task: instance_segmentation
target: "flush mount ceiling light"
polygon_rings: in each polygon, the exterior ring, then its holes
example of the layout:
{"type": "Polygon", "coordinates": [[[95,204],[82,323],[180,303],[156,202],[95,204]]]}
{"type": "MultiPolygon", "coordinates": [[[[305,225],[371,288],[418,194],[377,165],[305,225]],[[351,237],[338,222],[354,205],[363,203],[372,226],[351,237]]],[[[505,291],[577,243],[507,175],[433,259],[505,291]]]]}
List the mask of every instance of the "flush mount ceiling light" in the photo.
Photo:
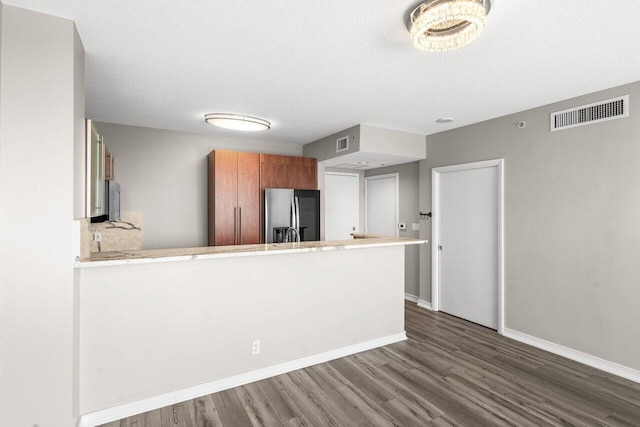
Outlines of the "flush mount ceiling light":
{"type": "Polygon", "coordinates": [[[270,122],[266,120],[249,116],[225,113],[211,113],[205,115],[205,121],[212,125],[234,130],[247,131],[261,131],[270,129],[270,122]]]}
{"type": "Polygon", "coordinates": [[[413,45],[421,51],[436,52],[452,50],[463,46],[475,40],[483,31],[485,27],[486,16],[489,12],[491,7],[491,0],[431,0],[422,3],[410,13],[409,29],[413,45]]]}

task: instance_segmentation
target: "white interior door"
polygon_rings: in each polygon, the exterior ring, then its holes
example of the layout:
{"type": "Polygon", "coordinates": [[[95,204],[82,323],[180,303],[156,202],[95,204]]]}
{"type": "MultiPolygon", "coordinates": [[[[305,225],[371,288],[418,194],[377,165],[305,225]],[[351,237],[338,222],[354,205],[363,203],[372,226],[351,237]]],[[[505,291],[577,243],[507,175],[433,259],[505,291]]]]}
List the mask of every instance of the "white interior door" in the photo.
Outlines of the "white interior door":
{"type": "Polygon", "coordinates": [[[371,234],[391,236],[398,236],[398,211],[399,207],[398,200],[398,174],[389,174],[385,175],[375,176],[365,178],[365,223],[366,233],[371,234]]]}
{"type": "Polygon", "coordinates": [[[439,187],[436,191],[439,199],[437,208],[438,226],[439,279],[440,305],[439,309],[445,312],[497,330],[499,323],[499,286],[501,262],[499,245],[501,221],[501,195],[500,170],[495,166],[441,172],[438,177],[439,187]]]}
{"type": "Polygon", "coordinates": [[[353,174],[326,172],[325,177],[324,204],[325,206],[325,240],[339,240],[351,238],[350,234],[359,231],[359,201],[360,197],[359,174],[353,174]]]}

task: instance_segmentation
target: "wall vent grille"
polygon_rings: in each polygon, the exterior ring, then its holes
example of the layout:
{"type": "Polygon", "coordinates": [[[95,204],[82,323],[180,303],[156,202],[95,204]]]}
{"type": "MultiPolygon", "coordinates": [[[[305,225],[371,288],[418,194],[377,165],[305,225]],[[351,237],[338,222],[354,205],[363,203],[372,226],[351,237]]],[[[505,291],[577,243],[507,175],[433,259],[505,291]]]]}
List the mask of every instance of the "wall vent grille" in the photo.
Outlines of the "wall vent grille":
{"type": "Polygon", "coordinates": [[[552,113],[550,115],[550,131],[557,131],[600,122],[624,118],[629,116],[629,95],[623,96],[591,104],[581,106],[570,109],[552,113]]]}
{"type": "Polygon", "coordinates": [[[350,137],[346,136],[336,140],[336,153],[340,152],[347,151],[349,147],[348,146],[349,138],[350,137]]]}

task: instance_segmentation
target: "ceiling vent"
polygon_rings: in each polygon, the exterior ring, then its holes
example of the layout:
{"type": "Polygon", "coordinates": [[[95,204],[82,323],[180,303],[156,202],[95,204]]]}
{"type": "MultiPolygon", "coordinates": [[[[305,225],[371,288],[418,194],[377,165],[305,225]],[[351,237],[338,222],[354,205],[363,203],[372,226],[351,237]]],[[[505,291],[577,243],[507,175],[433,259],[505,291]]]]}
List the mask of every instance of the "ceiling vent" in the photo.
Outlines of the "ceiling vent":
{"type": "Polygon", "coordinates": [[[553,113],[550,114],[550,132],[606,121],[629,117],[629,95],[623,96],[603,101],[553,113]]]}
{"type": "Polygon", "coordinates": [[[342,152],[348,150],[348,146],[349,138],[350,137],[346,136],[336,140],[336,153],[342,152]]]}

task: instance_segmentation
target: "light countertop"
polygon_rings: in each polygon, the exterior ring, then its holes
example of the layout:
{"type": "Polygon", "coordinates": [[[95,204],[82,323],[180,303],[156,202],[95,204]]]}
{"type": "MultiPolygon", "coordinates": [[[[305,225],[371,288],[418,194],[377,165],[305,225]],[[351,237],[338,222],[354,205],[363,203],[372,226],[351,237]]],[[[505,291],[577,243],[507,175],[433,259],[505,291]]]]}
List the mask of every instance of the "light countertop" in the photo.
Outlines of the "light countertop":
{"type": "Polygon", "coordinates": [[[261,244],[230,246],[213,246],[207,247],[120,251],[92,253],[90,258],[77,261],[74,267],[79,268],[99,267],[113,265],[121,265],[160,262],[187,261],[205,259],[236,257],[283,254],[290,253],[354,249],[388,246],[409,245],[428,243],[424,240],[395,237],[365,235],[359,234],[357,238],[342,240],[289,243],[261,244]]]}

